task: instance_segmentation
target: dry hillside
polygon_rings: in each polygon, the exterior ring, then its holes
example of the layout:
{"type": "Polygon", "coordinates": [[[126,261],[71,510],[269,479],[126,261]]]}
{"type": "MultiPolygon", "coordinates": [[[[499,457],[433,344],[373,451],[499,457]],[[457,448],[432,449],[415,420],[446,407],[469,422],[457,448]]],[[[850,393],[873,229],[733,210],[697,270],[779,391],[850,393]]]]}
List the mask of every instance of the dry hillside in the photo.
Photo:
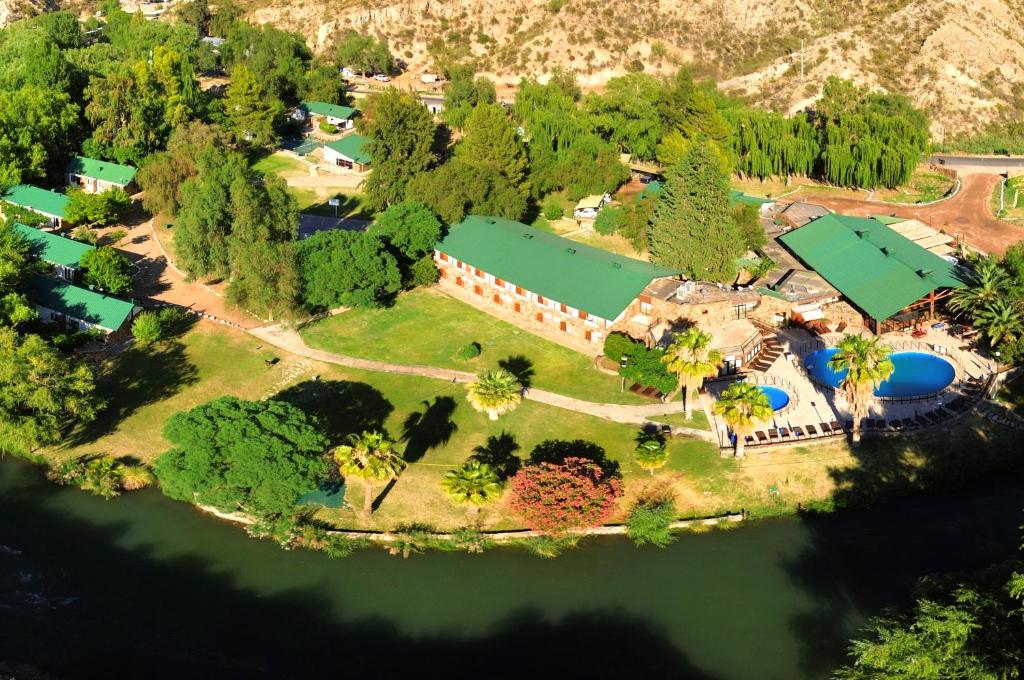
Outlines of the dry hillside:
{"type": "Polygon", "coordinates": [[[641,64],[647,72],[669,72],[684,63],[693,63],[699,73],[719,78],[728,90],[780,110],[793,110],[816,96],[826,75],[837,74],[877,87],[907,93],[934,117],[937,136],[965,130],[1024,111],[1024,0],[704,0],[696,3],[673,0],[636,0],[626,3],[603,0],[244,0],[253,19],[302,32],[317,50],[328,50],[341,32],[350,28],[388,38],[395,53],[416,73],[431,68],[438,51],[466,51],[500,82],[513,83],[520,75],[542,75],[558,64],[576,70],[585,86],[598,87],[609,78],[641,64]],[[803,45],[804,77],[800,78],[800,41],[803,45]]]}

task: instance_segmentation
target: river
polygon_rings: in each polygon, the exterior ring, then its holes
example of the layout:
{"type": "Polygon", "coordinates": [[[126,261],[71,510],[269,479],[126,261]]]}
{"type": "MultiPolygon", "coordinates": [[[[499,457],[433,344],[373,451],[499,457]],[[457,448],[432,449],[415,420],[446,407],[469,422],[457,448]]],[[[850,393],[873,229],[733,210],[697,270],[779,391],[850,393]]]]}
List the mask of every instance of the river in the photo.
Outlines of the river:
{"type": "Polygon", "coordinates": [[[1018,476],[962,494],[913,499],[825,517],[766,521],[732,530],[684,536],[668,549],[638,548],[619,538],[594,539],[552,561],[508,549],[478,555],[435,553],[403,559],[370,549],[341,560],[303,551],[287,552],[148,490],[109,501],[47,483],[36,469],[18,461],[0,460],[0,660],[31,665],[55,677],[303,678],[371,674],[375,679],[413,676],[457,678],[531,677],[757,679],[824,678],[843,660],[847,640],[869,616],[888,604],[907,604],[915,578],[930,572],[973,568],[1015,555],[1024,504],[1024,478],[1018,476]]]}

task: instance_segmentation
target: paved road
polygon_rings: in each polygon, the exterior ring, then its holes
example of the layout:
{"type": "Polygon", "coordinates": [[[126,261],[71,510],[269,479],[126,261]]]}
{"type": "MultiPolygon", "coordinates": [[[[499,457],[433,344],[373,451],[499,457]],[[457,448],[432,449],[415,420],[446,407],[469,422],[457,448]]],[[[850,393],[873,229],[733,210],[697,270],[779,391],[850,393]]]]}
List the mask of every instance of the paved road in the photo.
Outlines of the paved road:
{"type": "Polygon", "coordinates": [[[1011,169],[1024,170],[1024,157],[1000,156],[979,156],[932,154],[931,162],[959,170],[966,173],[985,172],[996,174],[1004,173],[1011,169]]]}
{"type": "Polygon", "coordinates": [[[996,218],[992,213],[990,202],[993,190],[1002,178],[995,174],[967,174],[962,177],[962,187],[957,195],[947,200],[928,206],[902,206],[880,202],[830,198],[817,196],[810,200],[843,214],[867,216],[877,214],[894,215],[908,219],[917,219],[935,228],[954,235],[961,235],[969,246],[984,252],[1001,255],[1011,245],[1024,239],[1024,229],[996,218]]]}
{"type": "MultiPolygon", "coordinates": [[[[456,383],[468,383],[476,380],[477,376],[472,373],[429,366],[393,363],[359,358],[329,352],[308,347],[296,331],[281,325],[269,325],[250,329],[249,333],[267,343],[297,355],[325,362],[363,370],[431,378],[456,383]]],[[[523,394],[525,399],[621,423],[640,424],[647,422],[649,418],[682,411],[682,402],[668,404],[657,403],[638,405],[606,404],[586,401],[532,387],[523,394]]],[[[713,432],[690,428],[674,427],[673,433],[717,442],[713,432]]]]}

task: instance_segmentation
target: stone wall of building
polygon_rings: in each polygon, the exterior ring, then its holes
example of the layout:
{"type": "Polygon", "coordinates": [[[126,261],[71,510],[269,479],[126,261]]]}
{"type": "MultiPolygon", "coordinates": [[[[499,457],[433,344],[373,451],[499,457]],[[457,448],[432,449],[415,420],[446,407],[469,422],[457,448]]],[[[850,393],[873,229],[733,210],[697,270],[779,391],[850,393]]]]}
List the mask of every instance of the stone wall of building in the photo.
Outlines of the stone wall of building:
{"type": "Polygon", "coordinates": [[[480,309],[544,337],[587,354],[596,356],[602,352],[604,339],[613,328],[614,322],[599,318],[555,300],[551,300],[436,252],[435,261],[439,270],[439,287],[480,309]]]}

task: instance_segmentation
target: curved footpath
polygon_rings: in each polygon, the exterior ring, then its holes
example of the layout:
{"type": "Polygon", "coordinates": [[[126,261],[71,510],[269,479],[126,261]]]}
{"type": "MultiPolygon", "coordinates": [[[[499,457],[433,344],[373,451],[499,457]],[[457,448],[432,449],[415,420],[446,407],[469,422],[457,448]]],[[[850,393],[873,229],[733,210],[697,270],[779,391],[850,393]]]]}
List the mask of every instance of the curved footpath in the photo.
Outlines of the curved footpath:
{"type": "MultiPolygon", "coordinates": [[[[304,357],[360,370],[424,377],[458,383],[474,382],[478,377],[472,373],[429,366],[394,363],[358,358],[310,348],[295,330],[278,324],[249,329],[248,332],[255,337],[282,350],[304,357]]],[[[524,392],[525,399],[617,422],[631,424],[643,424],[653,417],[682,411],[682,404],[678,402],[669,404],[629,405],[591,402],[570,397],[549,391],[532,388],[524,392]]],[[[672,427],[673,434],[684,435],[718,443],[713,432],[694,428],[672,427]]]]}

